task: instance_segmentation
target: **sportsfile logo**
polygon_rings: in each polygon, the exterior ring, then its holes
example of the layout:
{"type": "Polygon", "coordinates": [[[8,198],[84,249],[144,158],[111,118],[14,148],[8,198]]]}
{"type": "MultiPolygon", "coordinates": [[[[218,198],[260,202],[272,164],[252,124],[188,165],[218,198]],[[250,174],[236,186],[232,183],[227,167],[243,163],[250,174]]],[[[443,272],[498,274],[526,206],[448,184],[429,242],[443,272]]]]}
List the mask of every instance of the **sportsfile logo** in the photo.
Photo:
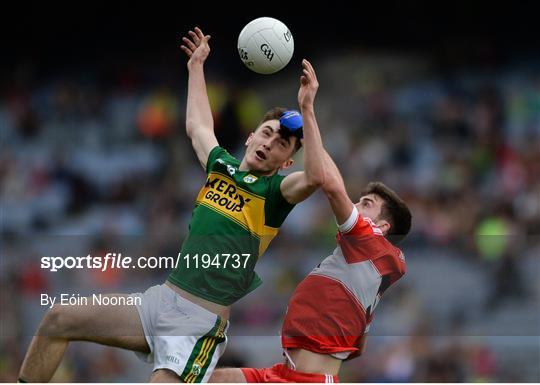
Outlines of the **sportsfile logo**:
{"type": "Polygon", "coordinates": [[[204,199],[215,203],[221,207],[233,212],[241,212],[246,203],[250,202],[251,199],[244,196],[240,193],[236,186],[225,179],[218,176],[210,176],[207,180],[205,187],[209,190],[204,194],[204,199]]]}

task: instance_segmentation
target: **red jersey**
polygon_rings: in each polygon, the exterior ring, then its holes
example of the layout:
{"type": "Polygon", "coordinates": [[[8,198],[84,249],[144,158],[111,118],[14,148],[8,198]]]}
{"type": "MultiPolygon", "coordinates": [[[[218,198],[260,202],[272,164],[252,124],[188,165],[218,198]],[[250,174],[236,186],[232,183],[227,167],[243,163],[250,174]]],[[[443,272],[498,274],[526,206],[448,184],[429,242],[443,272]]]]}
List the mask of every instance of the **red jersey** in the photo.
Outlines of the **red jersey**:
{"type": "Polygon", "coordinates": [[[353,212],[347,222],[339,227],[336,249],[299,284],[289,302],[282,330],[282,348],[300,348],[322,354],[331,354],[340,359],[350,359],[359,354],[358,346],[362,336],[367,332],[373,317],[373,312],[385,290],[405,274],[406,268],[404,256],[400,249],[392,245],[383,235],[382,231],[368,218],[360,218],[355,206],[353,212]]]}

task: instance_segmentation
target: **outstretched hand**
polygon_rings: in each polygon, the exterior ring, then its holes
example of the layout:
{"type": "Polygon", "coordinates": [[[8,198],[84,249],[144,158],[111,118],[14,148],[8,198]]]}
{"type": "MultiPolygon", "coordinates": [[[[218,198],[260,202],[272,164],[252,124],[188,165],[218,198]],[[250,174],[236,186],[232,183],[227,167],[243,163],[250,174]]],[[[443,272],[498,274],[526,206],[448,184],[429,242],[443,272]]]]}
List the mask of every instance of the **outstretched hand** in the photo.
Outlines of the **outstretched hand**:
{"type": "Polygon", "coordinates": [[[185,43],[180,47],[182,50],[189,57],[188,66],[189,67],[193,64],[203,64],[208,56],[210,51],[210,48],[208,42],[211,37],[210,35],[204,35],[199,27],[195,27],[193,32],[191,29],[188,33],[191,38],[183,37],[182,40],[185,43]]]}
{"type": "Polygon", "coordinates": [[[298,101],[300,108],[312,107],[319,85],[314,68],[308,60],[303,59],[302,64],[303,69],[303,73],[300,78],[300,88],[298,94],[298,101]]]}

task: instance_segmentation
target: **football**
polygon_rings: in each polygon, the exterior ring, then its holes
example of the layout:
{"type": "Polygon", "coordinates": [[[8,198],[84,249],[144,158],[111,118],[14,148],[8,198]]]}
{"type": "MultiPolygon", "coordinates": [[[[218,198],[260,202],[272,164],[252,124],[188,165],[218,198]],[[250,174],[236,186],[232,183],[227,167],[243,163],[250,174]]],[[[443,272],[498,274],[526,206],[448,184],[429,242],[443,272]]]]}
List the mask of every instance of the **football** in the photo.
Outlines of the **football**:
{"type": "Polygon", "coordinates": [[[294,51],[294,42],[292,34],[285,24],[275,18],[267,17],[260,17],[248,23],[241,31],[238,40],[238,51],[241,59],[245,66],[256,73],[263,74],[271,74],[280,70],[286,66],[291,59],[294,51]]]}

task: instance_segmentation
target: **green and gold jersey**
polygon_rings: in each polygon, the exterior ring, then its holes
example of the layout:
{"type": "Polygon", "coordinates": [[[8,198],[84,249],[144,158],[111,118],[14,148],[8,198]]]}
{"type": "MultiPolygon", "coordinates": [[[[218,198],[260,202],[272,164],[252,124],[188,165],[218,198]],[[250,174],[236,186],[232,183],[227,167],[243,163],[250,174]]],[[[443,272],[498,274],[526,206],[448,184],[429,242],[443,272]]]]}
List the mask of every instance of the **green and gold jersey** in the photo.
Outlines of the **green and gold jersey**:
{"type": "Polygon", "coordinates": [[[254,270],[257,260],[264,252],[294,205],[287,202],[281,194],[280,185],[284,177],[277,174],[267,177],[254,175],[247,171],[238,171],[240,162],[219,145],[210,152],[206,167],[207,177],[205,184],[198,194],[187,237],[183,242],[177,265],[168,278],[171,283],[197,296],[222,305],[230,305],[263,283],[254,270]]]}

